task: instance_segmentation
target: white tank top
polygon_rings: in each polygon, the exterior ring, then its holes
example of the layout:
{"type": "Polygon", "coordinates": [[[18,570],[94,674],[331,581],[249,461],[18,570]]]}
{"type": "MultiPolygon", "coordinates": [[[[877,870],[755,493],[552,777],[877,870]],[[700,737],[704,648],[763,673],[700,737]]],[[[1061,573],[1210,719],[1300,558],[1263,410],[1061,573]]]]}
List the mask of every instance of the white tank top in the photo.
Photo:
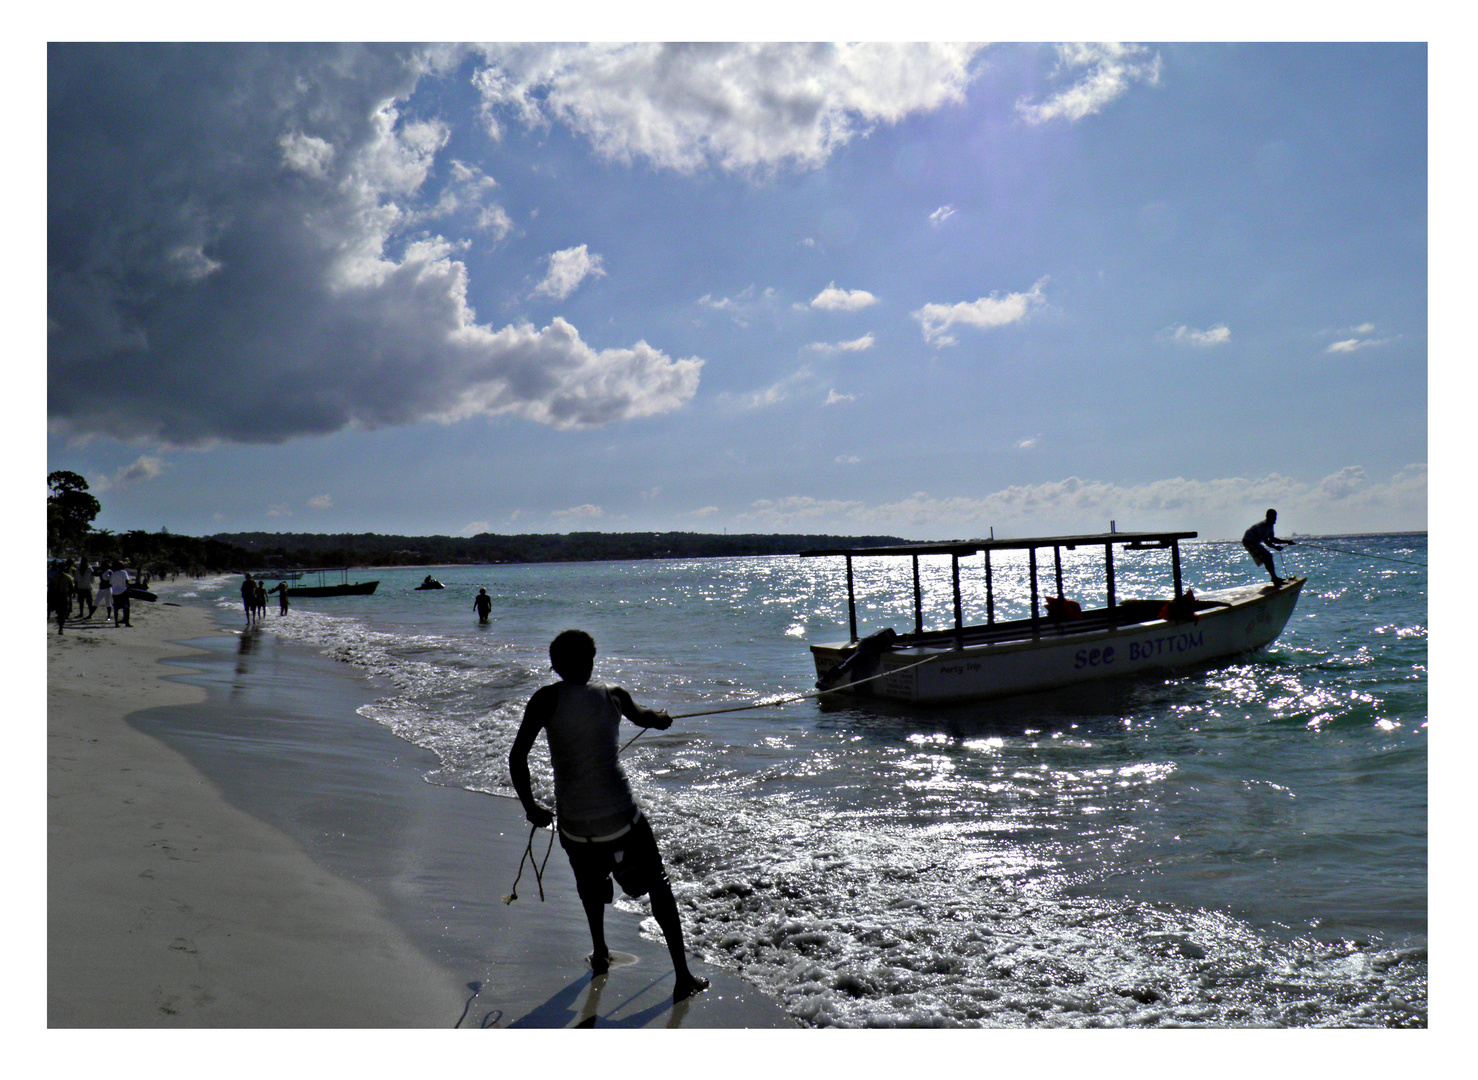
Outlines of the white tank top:
{"type": "Polygon", "coordinates": [[[598,683],[582,684],[563,682],[559,686],[559,698],[546,728],[554,774],[556,810],[562,827],[571,832],[595,835],[608,830],[614,820],[618,826],[637,809],[627,780],[618,762],[618,737],[621,715],[606,685],[598,683]]]}

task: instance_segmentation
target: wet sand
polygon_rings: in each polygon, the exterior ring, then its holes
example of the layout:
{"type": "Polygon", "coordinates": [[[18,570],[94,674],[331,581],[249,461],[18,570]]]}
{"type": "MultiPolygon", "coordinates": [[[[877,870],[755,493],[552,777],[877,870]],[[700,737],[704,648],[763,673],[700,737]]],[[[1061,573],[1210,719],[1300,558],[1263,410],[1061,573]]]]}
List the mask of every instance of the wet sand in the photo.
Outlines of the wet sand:
{"type": "MultiPolygon", "coordinates": [[[[48,1025],[55,1028],[757,1027],[791,1026],[778,1007],[734,974],[695,964],[715,987],[688,1003],[671,1003],[671,964],[661,945],[640,934],[633,914],[613,910],[608,918],[611,947],[629,959],[594,980],[580,958],[589,949],[583,918],[562,852],[553,852],[545,876],[545,903],[528,870],[519,886],[519,902],[501,903],[528,838],[528,828],[515,801],[398,779],[402,794],[395,804],[415,825],[377,846],[371,826],[353,825],[351,813],[329,831],[372,830],[357,846],[411,849],[418,864],[480,860],[494,879],[476,905],[463,905],[463,936],[455,948],[420,933],[429,917],[415,896],[402,903],[339,872],[341,868],[252,810],[250,797],[279,798],[250,778],[250,762],[223,759],[220,739],[204,772],[190,758],[138,730],[127,718],[170,716],[189,729],[192,717],[207,721],[208,690],[180,680],[182,657],[206,665],[209,651],[179,644],[220,636],[211,611],[173,602],[167,586],[157,604],[134,603],[132,628],[115,628],[100,618],[48,629],[48,1025]],[[466,926],[475,918],[476,938],[468,945],[466,926]]],[[[317,781],[301,769],[292,781],[299,792],[318,783],[342,789],[343,772],[317,781]]],[[[373,851],[365,866],[391,862],[397,852],[373,851]]],[[[386,774],[359,781],[384,794],[386,774]]],[[[417,768],[421,762],[376,764],[376,768],[417,768]]]]}

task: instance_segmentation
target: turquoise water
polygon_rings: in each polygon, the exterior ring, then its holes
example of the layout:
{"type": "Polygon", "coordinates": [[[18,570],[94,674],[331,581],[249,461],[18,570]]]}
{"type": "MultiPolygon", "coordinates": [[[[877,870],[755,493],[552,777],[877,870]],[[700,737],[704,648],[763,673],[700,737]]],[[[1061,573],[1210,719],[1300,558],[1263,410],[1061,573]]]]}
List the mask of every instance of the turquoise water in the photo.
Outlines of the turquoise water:
{"type": "MultiPolygon", "coordinates": [[[[656,825],[696,955],[742,972],[804,1023],[829,1026],[1425,1025],[1427,972],[1427,580],[1425,534],[1309,539],[1385,559],[1293,547],[1279,570],[1309,577],[1295,616],[1272,648],[1210,671],[1119,682],[963,707],[921,710],[863,702],[823,706],[815,699],[677,721],[669,732],[644,735],[623,755],[627,770],[656,825]]],[[[577,625],[598,639],[597,675],[676,715],[807,693],[815,680],[806,645],[847,637],[841,560],[776,558],[436,568],[444,592],[413,591],[426,569],[381,571],[374,596],[297,601],[285,620],[272,608],[256,636],[309,647],[368,676],[359,713],[326,723],[380,725],[428,752],[427,778],[442,785],[508,794],[507,754],[527,696],[549,679],[545,649],[554,633],[577,625]],[[470,605],[479,585],[494,598],[492,623],[478,626],[470,605]]],[[[912,626],[911,570],[876,560],[858,561],[859,631],[912,626]]],[[[1238,545],[1189,544],[1183,552],[1185,582],[1199,590],[1255,581],[1261,575],[1238,545]]],[[[1117,565],[1119,597],[1158,594],[1169,560],[1149,555],[1117,565]]],[[[1025,612],[1027,585],[1000,557],[993,561],[998,618],[1025,612]]],[[[949,619],[948,559],[925,560],[926,623],[949,619]]],[[[229,625],[241,625],[235,579],[195,587],[229,625]]],[[[1068,596],[1095,600],[1097,562],[1085,555],[1064,567],[1068,596]]],[[[983,584],[965,568],[966,618],[984,618],[983,584]]],[[[536,786],[549,799],[550,781],[542,746],[534,754],[536,786]]],[[[312,762],[289,762],[311,787],[312,762]]],[[[267,752],[293,757],[292,747],[275,740],[267,752]]]]}

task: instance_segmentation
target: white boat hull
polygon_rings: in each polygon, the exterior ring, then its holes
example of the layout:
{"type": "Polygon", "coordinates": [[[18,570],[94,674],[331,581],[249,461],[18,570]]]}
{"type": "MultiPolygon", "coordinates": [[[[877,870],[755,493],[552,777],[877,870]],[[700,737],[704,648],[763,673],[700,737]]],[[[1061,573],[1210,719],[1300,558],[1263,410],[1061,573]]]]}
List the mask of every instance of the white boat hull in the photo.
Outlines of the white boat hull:
{"type": "MultiPolygon", "coordinates": [[[[1083,629],[1073,623],[1040,622],[1036,632],[973,643],[970,637],[990,636],[990,627],[968,627],[963,649],[951,638],[918,644],[901,643],[879,654],[874,664],[862,664],[830,689],[838,693],[868,695],[894,701],[925,704],[979,700],[1071,685],[1101,679],[1177,668],[1206,666],[1265,647],[1281,633],[1295,607],[1305,579],[1293,577],[1281,587],[1255,586],[1197,594],[1199,600],[1227,605],[1203,609],[1195,621],[1152,620],[1115,628],[1083,629]]],[[[819,678],[824,678],[856,650],[851,643],[811,646],[819,678]]]]}

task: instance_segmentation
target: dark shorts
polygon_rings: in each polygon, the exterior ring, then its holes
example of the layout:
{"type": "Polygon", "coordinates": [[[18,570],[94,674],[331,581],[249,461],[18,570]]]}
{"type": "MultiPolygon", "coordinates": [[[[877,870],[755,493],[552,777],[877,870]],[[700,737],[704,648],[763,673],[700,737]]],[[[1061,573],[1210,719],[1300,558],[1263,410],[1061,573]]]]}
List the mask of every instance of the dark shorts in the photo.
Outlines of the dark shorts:
{"type": "Polygon", "coordinates": [[[1268,550],[1259,544],[1244,540],[1243,542],[1244,546],[1257,565],[1262,566],[1267,565],[1271,560],[1271,556],[1268,550]]]}
{"type": "Polygon", "coordinates": [[[653,834],[644,816],[639,816],[629,831],[614,840],[604,841],[583,841],[571,839],[564,831],[560,830],[560,841],[569,858],[581,897],[597,896],[609,903],[614,894],[609,880],[612,876],[628,896],[639,897],[645,894],[655,885],[666,881],[665,869],[653,834]]]}

